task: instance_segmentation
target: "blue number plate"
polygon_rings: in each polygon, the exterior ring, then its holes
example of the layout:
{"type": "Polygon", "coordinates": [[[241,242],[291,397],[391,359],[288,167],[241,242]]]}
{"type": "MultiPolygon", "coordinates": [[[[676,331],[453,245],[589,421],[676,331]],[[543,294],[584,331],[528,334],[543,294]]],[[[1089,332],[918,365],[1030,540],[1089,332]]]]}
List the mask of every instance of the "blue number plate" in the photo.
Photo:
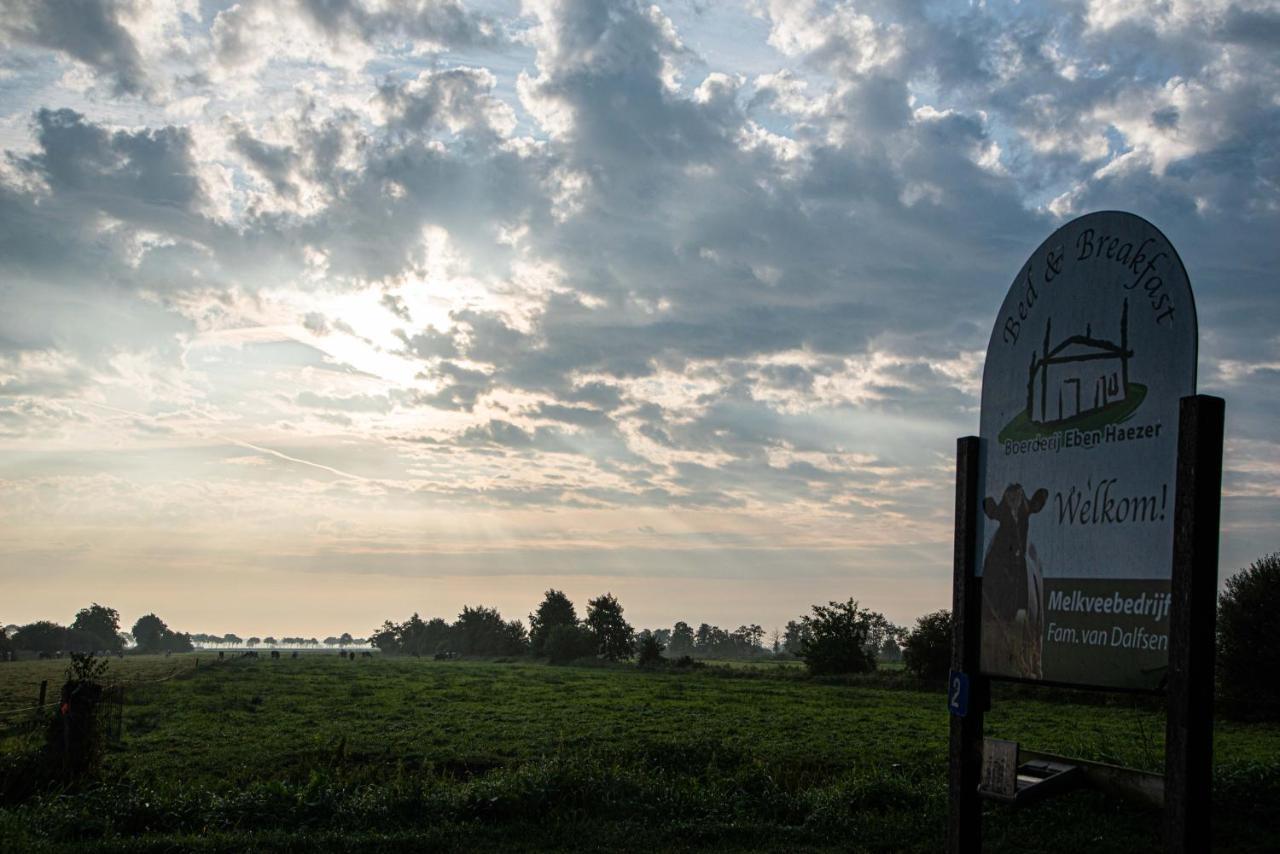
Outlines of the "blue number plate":
{"type": "Polygon", "coordinates": [[[948,707],[951,714],[961,717],[967,716],[969,697],[969,676],[965,673],[951,670],[948,677],[948,707]]]}

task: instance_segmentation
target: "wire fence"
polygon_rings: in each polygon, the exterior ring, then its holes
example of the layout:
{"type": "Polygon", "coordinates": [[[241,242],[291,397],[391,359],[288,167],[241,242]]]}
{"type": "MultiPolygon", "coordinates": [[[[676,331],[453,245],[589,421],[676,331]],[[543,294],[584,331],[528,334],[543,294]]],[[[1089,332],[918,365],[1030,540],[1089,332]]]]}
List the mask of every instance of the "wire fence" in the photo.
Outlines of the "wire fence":
{"type": "MultiPolygon", "coordinates": [[[[105,686],[101,703],[109,712],[106,717],[109,735],[118,739],[123,733],[123,708],[126,689],[136,688],[166,682],[176,678],[192,675],[200,669],[200,660],[197,656],[190,666],[179,664],[169,672],[159,677],[135,678],[112,681],[105,686]]],[[[48,720],[42,711],[59,707],[60,699],[47,699],[49,695],[50,680],[43,680],[38,687],[38,701],[33,705],[0,710],[0,734],[10,734],[43,726],[48,720]]],[[[216,658],[211,663],[206,659],[205,669],[217,662],[216,658]]]]}

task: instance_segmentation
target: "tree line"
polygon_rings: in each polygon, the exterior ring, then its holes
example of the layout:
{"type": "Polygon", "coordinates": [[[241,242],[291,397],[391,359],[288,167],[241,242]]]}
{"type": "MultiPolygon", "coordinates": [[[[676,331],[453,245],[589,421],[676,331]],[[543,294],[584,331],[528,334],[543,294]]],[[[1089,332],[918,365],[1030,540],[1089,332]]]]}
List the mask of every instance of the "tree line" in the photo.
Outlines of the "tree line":
{"type": "Polygon", "coordinates": [[[151,653],[188,652],[194,649],[190,635],[172,630],[167,624],[153,613],[140,617],[129,632],[122,631],[119,612],[115,609],[95,602],[77,612],[69,627],[46,619],[20,626],[9,626],[0,632],[0,659],[18,652],[32,652],[42,655],[51,655],[66,652],[76,653],[121,654],[128,645],[134,645],[138,651],[151,653]]]}
{"type": "MultiPolygon", "coordinates": [[[[384,653],[414,655],[536,656],[559,664],[583,659],[636,660],[642,667],[695,658],[800,659],[816,675],[873,671],[881,661],[900,657],[909,672],[931,680],[945,676],[950,664],[952,617],[944,610],[921,616],[910,630],[895,625],[879,613],[861,608],[855,599],[813,606],[810,614],[789,622],[765,644],[765,630],[751,623],[729,631],[703,622],[696,629],[682,620],[669,629],[636,631],[625,618],[622,605],[609,593],[589,600],[582,618],[564,592],[550,588],[529,620],[528,629],[521,620],[505,621],[495,608],[466,606],[452,623],[438,617],[424,620],[416,613],[400,624],[387,620],[366,642],[384,653]]],[[[1239,714],[1280,718],[1280,682],[1272,676],[1280,667],[1280,553],[1266,555],[1228,579],[1218,601],[1217,672],[1219,699],[1239,714]]],[[[154,613],[138,618],[130,632],[121,632],[118,611],[95,602],[77,612],[69,627],[46,620],[0,630],[0,661],[22,650],[48,655],[60,652],[120,652],[131,642],[141,652],[187,652],[196,644],[320,646],[318,639],[254,637],[244,640],[235,635],[190,634],[174,631],[154,613]]],[[[329,646],[365,645],[366,640],[346,633],[323,640],[329,646]]]]}
{"type": "Polygon", "coordinates": [[[307,648],[365,646],[369,643],[366,638],[355,638],[349,633],[344,633],[339,636],[329,636],[322,640],[315,637],[310,638],[283,636],[279,638],[272,636],[259,637],[253,636],[242,638],[234,633],[220,634],[196,633],[190,636],[193,643],[198,647],[238,647],[242,646],[253,648],[264,646],[268,647],[307,648]]]}
{"type": "Polygon", "coordinates": [[[129,631],[122,631],[119,612],[115,609],[95,602],[77,612],[69,626],[41,619],[25,625],[9,625],[0,630],[0,662],[24,651],[44,656],[69,653],[121,654],[127,649],[141,653],[182,653],[206,646],[288,647],[292,648],[365,646],[369,642],[364,638],[355,638],[349,633],[328,637],[321,641],[315,638],[289,637],[240,637],[234,634],[185,633],[174,630],[155,614],[150,613],[138,618],[129,631]]]}
{"type": "Polygon", "coordinates": [[[617,661],[634,659],[642,666],[653,667],[676,661],[704,659],[770,660],[801,659],[817,674],[856,673],[875,669],[879,661],[903,659],[910,670],[931,678],[945,674],[949,656],[950,618],[946,611],[925,616],[911,632],[892,623],[880,613],[861,608],[855,600],[815,605],[810,614],[788,622],[784,632],[774,631],[766,644],[766,631],[755,623],[728,630],[703,622],[696,628],[681,620],[671,628],[637,630],[625,619],[623,605],[610,592],[588,600],[582,616],[563,591],[550,588],[527,622],[504,619],[497,609],[481,605],[465,607],[452,623],[438,616],[424,620],[417,612],[400,624],[387,619],[368,641],[385,654],[423,656],[531,656],[559,664],[590,659],[617,661]]]}

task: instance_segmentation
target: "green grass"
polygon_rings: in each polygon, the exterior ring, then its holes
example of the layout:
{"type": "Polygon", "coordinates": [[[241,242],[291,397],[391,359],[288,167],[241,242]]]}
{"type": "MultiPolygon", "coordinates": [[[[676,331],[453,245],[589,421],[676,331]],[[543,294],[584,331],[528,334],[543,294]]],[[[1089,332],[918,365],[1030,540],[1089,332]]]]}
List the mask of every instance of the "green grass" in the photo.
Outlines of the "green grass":
{"type": "MultiPolygon", "coordinates": [[[[0,712],[16,708],[25,708],[35,705],[38,698],[40,681],[48,681],[47,701],[55,700],[71,660],[64,658],[0,663],[0,712]]],[[[109,658],[108,680],[129,683],[160,679],[193,668],[198,657],[206,664],[216,659],[216,654],[203,653],[167,656],[159,655],[128,656],[122,659],[109,658]]]]}
{"type": "MultiPolygon", "coordinates": [[[[0,850],[341,850],[414,847],[448,849],[648,849],[937,851],[942,846],[946,813],[947,716],[941,691],[886,686],[877,678],[828,684],[754,668],[651,673],[632,668],[559,668],[527,663],[441,662],[407,659],[341,661],[315,658],[236,661],[127,691],[123,741],[108,753],[101,784],[0,807],[0,850]]],[[[999,695],[988,719],[990,733],[1037,749],[1158,770],[1162,761],[1163,718],[1139,702],[1075,705],[999,695]]],[[[1080,791],[1026,811],[989,806],[986,823],[993,850],[1155,851],[1159,849],[1159,815],[1080,791]]],[[[1217,730],[1218,794],[1232,803],[1215,826],[1223,850],[1269,850],[1276,844],[1270,806],[1280,794],[1280,727],[1223,723],[1217,730]]],[[[0,755],[30,748],[30,738],[0,741],[0,755]]]]}

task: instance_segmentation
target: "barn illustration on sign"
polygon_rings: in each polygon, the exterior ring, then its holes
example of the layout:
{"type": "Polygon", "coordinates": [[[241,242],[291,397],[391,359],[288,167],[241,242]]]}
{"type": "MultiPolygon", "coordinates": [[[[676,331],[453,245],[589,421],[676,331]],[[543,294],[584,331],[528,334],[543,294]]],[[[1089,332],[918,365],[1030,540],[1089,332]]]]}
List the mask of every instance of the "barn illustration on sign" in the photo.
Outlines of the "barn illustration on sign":
{"type": "Polygon", "coordinates": [[[1138,410],[1146,396],[1147,387],[1130,379],[1130,367],[1135,354],[1129,343],[1128,324],[1128,303],[1125,299],[1120,310],[1118,342],[1094,336],[1092,324],[1086,324],[1084,333],[1070,335],[1053,344],[1052,317],[1046,321],[1042,350],[1033,351],[1027,372],[1026,405],[999,433],[998,441],[1022,440],[1048,435],[1066,428],[1091,429],[1127,420],[1138,410]]]}
{"type": "Polygon", "coordinates": [[[1093,337],[1091,325],[1087,325],[1084,335],[1071,335],[1051,349],[1051,319],[1046,320],[1043,357],[1033,351],[1027,387],[1027,411],[1032,422],[1043,425],[1056,424],[1125,400],[1129,393],[1129,361],[1134,354],[1128,346],[1128,301],[1124,300],[1121,313],[1119,343],[1093,337]]]}

